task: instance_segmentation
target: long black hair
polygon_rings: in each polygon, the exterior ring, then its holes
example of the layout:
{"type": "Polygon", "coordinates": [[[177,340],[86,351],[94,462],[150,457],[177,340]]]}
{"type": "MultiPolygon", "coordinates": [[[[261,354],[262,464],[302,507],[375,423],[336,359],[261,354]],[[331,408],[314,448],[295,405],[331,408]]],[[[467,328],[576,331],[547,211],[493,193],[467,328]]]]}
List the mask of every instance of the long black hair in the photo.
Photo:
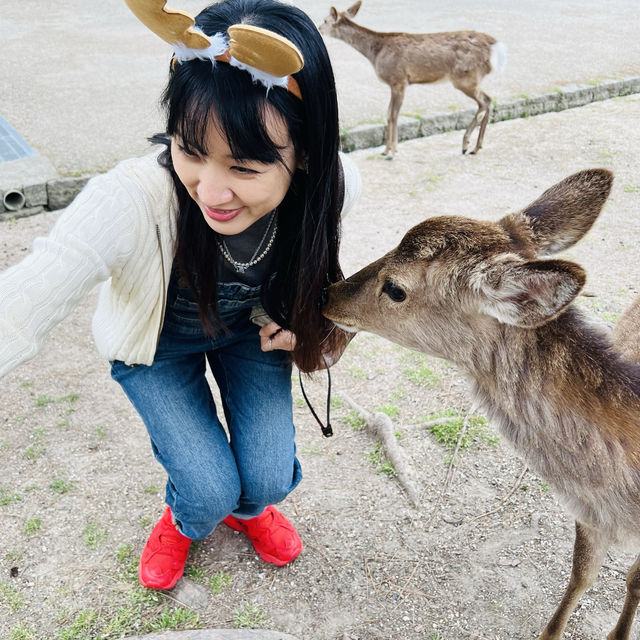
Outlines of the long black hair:
{"type": "MultiPolygon", "coordinates": [[[[295,170],[288,193],[278,208],[278,226],[276,274],[263,288],[263,305],[273,320],[297,335],[293,360],[303,372],[317,368],[323,351],[337,351],[345,346],[345,336],[320,314],[320,308],[325,288],[342,277],[338,257],[341,198],[339,183],[339,136],[337,100],[333,73],[323,40],[310,18],[298,8],[272,0],[223,0],[201,11],[195,22],[207,35],[223,33],[233,24],[245,23],[271,30],[289,39],[298,47],[304,57],[304,68],[295,74],[301,92],[302,101],[282,87],[267,88],[252,81],[250,74],[224,63],[196,60],[174,65],[161,101],[167,113],[167,136],[178,135],[184,147],[206,154],[203,147],[207,128],[213,119],[226,139],[234,157],[270,162],[282,162],[280,151],[268,135],[265,118],[268,105],[274,107],[287,125],[297,159],[304,159],[304,170],[295,170]]],[[[200,316],[206,331],[213,335],[217,330],[210,318],[209,309],[216,309],[217,251],[216,236],[176,175],[168,148],[159,159],[171,172],[177,189],[179,208],[177,224],[176,261],[181,273],[195,291],[190,275],[197,272],[200,316]]]]}

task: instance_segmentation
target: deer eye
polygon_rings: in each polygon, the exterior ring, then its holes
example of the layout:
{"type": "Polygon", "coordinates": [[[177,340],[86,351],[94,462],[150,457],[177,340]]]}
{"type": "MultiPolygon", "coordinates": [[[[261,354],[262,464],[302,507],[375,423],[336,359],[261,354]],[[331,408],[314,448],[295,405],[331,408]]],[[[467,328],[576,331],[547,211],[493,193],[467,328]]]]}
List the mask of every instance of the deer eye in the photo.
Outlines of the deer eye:
{"type": "Polygon", "coordinates": [[[406,298],[406,294],[404,290],[391,282],[389,280],[385,280],[384,285],[383,283],[382,291],[387,294],[389,298],[395,302],[403,302],[406,298]]]}

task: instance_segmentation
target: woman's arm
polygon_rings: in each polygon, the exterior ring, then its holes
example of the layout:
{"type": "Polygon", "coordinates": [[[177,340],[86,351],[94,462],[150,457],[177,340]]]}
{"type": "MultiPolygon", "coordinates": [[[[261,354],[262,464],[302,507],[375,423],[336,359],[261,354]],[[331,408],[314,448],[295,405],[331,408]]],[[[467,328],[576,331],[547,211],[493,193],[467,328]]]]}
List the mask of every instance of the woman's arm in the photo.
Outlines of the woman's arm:
{"type": "Polygon", "coordinates": [[[132,211],[136,205],[129,186],[110,172],[92,179],[71,204],[60,215],[49,235],[35,239],[32,252],[21,261],[0,274],[0,378],[15,367],[36,355],[48,333],[73,310],[95,285],[109,278],[122,262],[135,250],[136,218],[132,211]]]}

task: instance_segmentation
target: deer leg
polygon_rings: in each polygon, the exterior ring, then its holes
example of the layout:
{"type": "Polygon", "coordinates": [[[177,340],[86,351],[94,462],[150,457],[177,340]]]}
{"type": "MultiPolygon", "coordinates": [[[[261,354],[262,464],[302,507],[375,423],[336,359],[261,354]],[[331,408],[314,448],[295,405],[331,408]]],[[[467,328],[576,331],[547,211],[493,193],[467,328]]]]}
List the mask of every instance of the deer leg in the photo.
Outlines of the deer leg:
{"type": "Polygon", "coordinates": [[[573,563],[570,581],[561,601],[555,612],[538,638],[538,640],[561,640],[568,619],[582,594],[594,583],[609,546],[609,540],[603,537],[596,531],[576,522],[576,534],[573,555],[573,563]]]}
{"type": "MultiPolygon", "coordinates": [[[[472,133],[484,116],[483,105],[481,97],[482,93],[478,87],[478,78],[467,76],[460,77],[452,78],[452,82],[453,86],[475,101],[478,105],[478,109],[471,122],[464,133],[462,147],[462,153],[464,154],[468,151],[470,137],[472,133]]],[[[479,150],[477,146],[473,153],[479,150]]]]}
{"type": "Polygon", "coordinates": [[[462,151],[463,154],[466,154],[469,146],[469,140],[472,132],[478,125],[479,120],[482,115],[482,108],[478,102],[478,110],[474,116],[470,124],[467,128],[463,136],[462,151]]]}
{"type": "Polygon", "coordinates": [[[397,150],[398,132],[397,123],[400,110],[403,101],[405,88],[404,86],[396,86],[391,88],[391,99],[389,104],[387,122],[386,143],[386,147],[383,153],[388,159],[392,159],[397,150]]]}
{"type": "Polygon", "coordinates": [[[478,114],[479,118],[481,112],[483,114],[477,141],[475,148],[472,153],[474,154],[478,152],[482,147],[485,131],[490,117],[491,109],[491,98],[483,92],[479,92],[478,98],[480,107],[478,114]]]}
{"type": "Polygon", "coordinates": [[[640,555],[628,573],[626,582],[627,588],[627,593],[623,609],[616,626],[611,633],[607,636],[607,640],[629,640],[631,629],[638,605],[640,602],[640,555]]]}

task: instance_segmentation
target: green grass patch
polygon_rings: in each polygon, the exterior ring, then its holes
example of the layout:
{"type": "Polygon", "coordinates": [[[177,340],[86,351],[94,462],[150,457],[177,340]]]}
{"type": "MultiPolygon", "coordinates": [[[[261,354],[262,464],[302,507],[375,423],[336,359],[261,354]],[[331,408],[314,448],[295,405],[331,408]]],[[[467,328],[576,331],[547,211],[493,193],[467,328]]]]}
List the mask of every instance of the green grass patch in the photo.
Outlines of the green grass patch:
{"type": "Polygon", "coordinates": [[[10,491],[4,487],[0,487],[0,506],[5,506],[19,501],[22,499],[20,495],[16,493],[10,491]]]}
{"type": "Polygon", "coordinates": [[[398,418],[400,412],[399,407],[395,405],[390,404],[386,404],[379,407],[375,410],[378,412],[384,413],[392,419],[398,418]]]}
{"type": "Polygon", "coordinates": [[[56,400],[57,403],[72,403],[76,402],[79,398],[79,394],[75,393],[73,393],[61,397],[56,400]]]}
{"type": "Polygon", "coordinates": [[[38,443],[34,443],[26,448],[23,453],[24,456],[27,460],[34,461],[38,459],[43,455],[44,451],[42,445],[38,443]]]}
{"type": "Polygon", "coordinates": [[[52,480],[49,486],[55,493],[61,494],[65,494],[72,488],[72,483],[68,481],[61,478],[56,478],[52,480]]]}
{"type": "Polygon", "coordinates": [[[349,367],[348,371],[351,376],[356,379],[363,380],[367,379],[367,374],[365,370],[361,367],[357,365],[353,365],[349,367]]]}
{"type": "Polygon", "coordinates": [[[360,431],[364,429],[366,425],[365,419],[355,410],[353,410],[341,419],[341,421],[355,431],[360,431]]]}
{"type": "Polygon", "coordinates": [[[205,583],[207,576],[206,570],[200,567],[189,566],[186,571],[187,577],[194,581],[200,583],[205,583]]]}
{"type": "Polygon", "coordinates": [[[429,432],[435,437],[436,441],[443,445],[450,450],[454,450],[460,439],[460,449],[469,449],[476,441],[483,441],[494,446],[498,443],[499,439],[489,430],[485,418],[478,416],[462,416],[450,410],[438,415],[431,416],[426,420],[431,421],[443,418],[442,422],[435,422],[428,427],[429,432]],[[462,434],[466,420],[467,430],[462,434]]]}
{"type": "Polygon", "coordinates": [[[268,623],[265,614],[256,604],[246,603],[242,609],[234,613],[234,626],[237,628],[250,629],[265,628],[268,623]]]}
{"type": "Polygon", "coordinates": [[[432,388],[436,387],[441,381],[441,376],[429,368],[425,363],[416,367],[405,368],[403,371],[403,375],[409,380],[421,386],[426,386],[432,388]]]}
{"type": "Polygon", "coordinates": [[[211,590],[213,594],[220,594],[226,586],[232,583],[232,575],[222,572],[218,572],[209,578],[208,583],[211,590]]]}
{"type": "Polygon", "coordinates": [[[46,394],[42,394],[38,396],[37,397],[35,403],[36,408],[37,407],[44,407],[54,402],[54,400],[50,395],[46,394]]]}
{"type": "Polygon", "coordinates": [[[36,518],[32,518],[25,521],[23,528],[24,533],[29,536],[34,535],[41,527],[41,520],[36,518]]]}
{"type": "Polygon", "coordinates": [[[200,627],[199,616],[195,611],[181,607],[172,607],[165,604],[157,615],[155,615],[149,622],[147,626],[148,630],[153,632],[157,631],[187,629],[194,629],[200,627]]]}
{"type": "Polygon", "coordinates": [[[386,458],[382,444],[383,443],[378,442],[374,451],[368,453],[366,457],[372,464],[376,466],[377,471],[391,477],[397,476],[397,473],[391,462],[386,458]]]}
{"type": "Polygon", "coordinates": [[[9,640],[37,640],[36,632],[33,628],[21,622],[15,627],[10,630],[9,640]]]}
{"type": "Polygon", "coordinates": [[[97,550],[108,538],[108,531],[100,528],[100,525],[96,522],[91,521],[86,525],[82,532],[83,542],[86,547],[91,550],[97,550]]]}
{"type": "Polygon", "coordinates": [[[13,612],[17,611],[24,607],[24,598],[15,585],[4,583],[0,583],[0,603],[9,608],[13,612]]]}
{"type": "Polygon", "coordinates": [[[92,609],[87,609],[79,612],[71,623],[60,630],[59,635],[60,640],[83,640],[97,637],[99,618],[98,613],[92,609]]]}

